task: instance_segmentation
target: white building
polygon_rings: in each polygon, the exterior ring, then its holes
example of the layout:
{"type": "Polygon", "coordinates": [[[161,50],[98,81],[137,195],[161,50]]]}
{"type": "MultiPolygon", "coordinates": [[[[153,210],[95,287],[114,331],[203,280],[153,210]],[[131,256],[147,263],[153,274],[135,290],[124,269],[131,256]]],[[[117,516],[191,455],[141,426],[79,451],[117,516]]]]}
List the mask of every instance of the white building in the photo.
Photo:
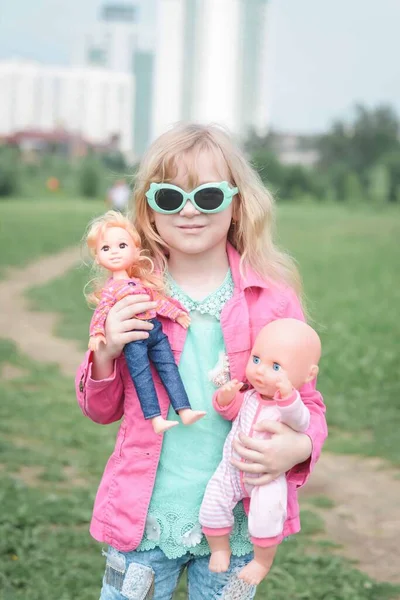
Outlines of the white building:
{"type": "Polygon", "coordinates": [[[71,133],[79,134],[88,141],[95,144],[108,142],[113,135],[118,134],[120,141],[120,150],[127,152],[133,149],[134,79],[132,75],[114,72],[101,68],[54,67],[26,61],[0,61],[0,135],[10,135],[18,131],[32,129],[50,131],[61,127],[71,133]]]}
{"type": "Polygon", "coordinates": [[[252,127],[261,135],[266,132],[268,124],[268,94],[266,70],[267,22],[267,0],[159,0],[158,5],[153,102],[152,137],[159,135],[175,122],[181,120],[192,120],[205,123],[216,122],[223,124],[236,134],[244,138],[252,127]]]}
{"type": "Polygon", "coordinates": [[[117,72],[132,73],[134,65],[134,54],[137,47],[138,31],[136,16],[136,9],[133,5],[125,4],[105,4],[102,8],[99,21],[93,24],[88,32],[83,35],[74,50],[73,62],[79,66],[102,66],[117,72]]]}

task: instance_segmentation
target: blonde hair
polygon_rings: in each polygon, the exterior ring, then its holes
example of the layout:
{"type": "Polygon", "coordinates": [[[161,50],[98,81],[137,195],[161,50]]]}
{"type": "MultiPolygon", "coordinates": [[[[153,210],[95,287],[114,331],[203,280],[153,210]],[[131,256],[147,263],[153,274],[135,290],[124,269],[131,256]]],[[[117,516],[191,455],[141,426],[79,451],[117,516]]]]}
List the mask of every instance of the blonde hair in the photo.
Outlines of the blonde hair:
{"type": "Polygon", "coordinates": [[[166,246],[151,222],[151,210],[147,203],[145,195],[151,182],[167,182],[173,180],[177,172],[177,164],[183,157],[188,166],[188,181],[194,188],[197,184],[196,158],[203,151],[211,152],[217,157],[222,157],[228,167],[232,184],[238,187],[239,195],[234,197],[233,206],[234,225],[229,230],[228,239],[241,256],[240,269],[243,274],[248,266],[262,276],[273,281],[286,283],[301,296],[301,282],[297,267],[291,257],[277,248],[273,242],[274,216],[274,199],[241,151],[233,142],[230,136],[218,125],[178,124],[155,140],[144,156],[136,176],[134,192],[134,201],[135,225],[144,242],[144,247],[160,266],[161,271],[166,269],[166,246]]]}
{"type": "MultiPolygon", "coordinates": [[[[109,210],[103,215],[94,219],[88,226],[84,239],[87,248],[92,258],[96,258],[96,250],[98,242],[104,235],[106,229],[114,227],[120,227],[127,231],[137,248],[142,248],[141,237],[129,218],[114,210],[109,210]]],[[[127,271],[129,277],[135,277],[141,280],[145,286],[162,291],[163,287],[162,279],[153,273],[154,269],[154,263],[146,254],[146,250],[141,249],[138,261],[130,266],[127,271]]],[[[109,276],[109,272],[94,261],[91,268],[94,272],[94,277],[85,285],[84,292],[88,304],[96,306],[99,302],[101,294],[101,290],[104,286],[106,280],[109,276]]]]}

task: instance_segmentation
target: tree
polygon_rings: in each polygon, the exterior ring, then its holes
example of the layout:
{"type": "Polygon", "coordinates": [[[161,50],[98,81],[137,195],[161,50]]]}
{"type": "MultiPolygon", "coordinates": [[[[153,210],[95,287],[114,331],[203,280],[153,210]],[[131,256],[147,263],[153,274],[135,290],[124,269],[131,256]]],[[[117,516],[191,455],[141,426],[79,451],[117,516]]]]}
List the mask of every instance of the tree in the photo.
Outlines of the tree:
{"type": "Polygon", "coordinates": [[[18,190],[19,173],[20,167],[19,169],[20,160],[18,148],[3,146],[5,147],[0,147],[0,197],[15,195],[18,190]]]}
{"type": "Polygon", "coordinates": [[[320,156],[319,166],[323,169],[329,169],[336,163],[345,163],[350,171],[356,172],[363,183],[367,184],[367,171],[380,160],[382,156],[400,149],[399,136],[399,122],[396,114],[392,108],[387,106],[381,106],[370,110],[358,104],[355,109],[355,117],[352,123],[341,121],[335,122],[330,131],[326,134],[321,136],[318,145],[320,156]]]}

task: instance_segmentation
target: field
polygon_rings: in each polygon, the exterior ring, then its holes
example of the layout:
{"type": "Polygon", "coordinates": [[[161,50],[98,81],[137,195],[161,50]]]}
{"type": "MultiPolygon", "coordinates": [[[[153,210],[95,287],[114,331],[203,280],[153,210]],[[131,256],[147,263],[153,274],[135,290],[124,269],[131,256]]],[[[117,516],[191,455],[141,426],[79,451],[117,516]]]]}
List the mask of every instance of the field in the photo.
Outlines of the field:
{"type": "MultiPolygon", "coordinates": [[[[2,399],[0,413],[0,600],[90,600],[98,597],[104,562],[99,545],[91,540],[87,531],[95,492],[106,460],[112,450],[116,426],[100,427],[82,417],[76,404],[71,379],[61,374],[57,365],[38,362],[35,352],[25,355],[7,338],[7,331],[0,331],[0,366],[2,373],[2,399]]],[[[287,205],[280,208],[278,223],[281,245],[289,250],[298,260],[304,279],[310,317],[321,335],[324,349],[319,386],[327,402],[330,437],[325,450],[338,453],[353,453],[385,459],[397,469],[400,465],[398,435],[400,420],[397,341],[400,335],[398,312],[400,293],[398,277],[400,227],[400,213],[394,210],[347,209],[339,206],[287,205]]],[[[273,571],[258,592],[257,599],[292,600],[383,600],[399,597],[400,587],[373,580],[344,558],[325,533],[319,510],[331,508],[331,499],[321,496],[309,500],[302,510],[302,533],[281,545],[273,571]]],[[[102,209],[101,204],[77,201],[64,203],[14,201],[0,205],[0,276],[4,283],[14,267],[20,267],[79,242],[89,218],[102,209]]],[[[26,295],[33,310],[60,313],[56,335],[78,340],[83,349],[86,341],[89,313],[84,304],[81,290],[88,276],[83,268],[75,268],[41,287],[27,281],[26,295]]],[[[182,581],[175,600],[186,598],[182,581]]]]}

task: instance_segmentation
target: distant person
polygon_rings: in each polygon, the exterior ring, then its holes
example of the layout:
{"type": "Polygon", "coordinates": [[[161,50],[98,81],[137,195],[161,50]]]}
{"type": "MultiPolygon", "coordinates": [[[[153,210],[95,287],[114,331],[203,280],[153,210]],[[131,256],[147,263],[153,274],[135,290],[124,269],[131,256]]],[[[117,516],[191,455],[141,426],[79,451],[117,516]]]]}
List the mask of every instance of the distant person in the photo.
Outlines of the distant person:
{"type": "Polygon", "coordinates": [[[110,208],[116,210],[123,213],[127,210],[129,202],[131,192],[130,188],[125,179],[122,178],[116,181],[109,189],[107,193],[106,201],[106,205],[110,208]]]}
{"type": "MultiPolygon", "coordinates": [[[[217,598],[253,599],[257,589],[236,575],[253,559],[253,547],[247,533],[246,499],[235,509],[235,527],[230,537],[232,556],[226,573],[209,571],[209,550],[199,522],[199,510],[208,481],[221,460],[224,443],[231,428],[232,413],[228,408],[223,417],[212,409],[212,397],[217,388],[230,380],[242,381],[256,335],[265,324],[282,317],[305,321],[299,298],[298,272],[293,262],[275,247],[272,235],[274,201],[240,150],[218,126],[178,125],[153,142],[142,161],[134,184],[135,222],[147,256],[153,260],[158,271],[164,275],[167,294],[189,312],[192,319],[188,330],[164,317],[162,325],[172,348],[193,409],[207,411],[207,416],[190,427],[175,426],[159,438],[149,420],[145,420],[124,359],[123,345],[148,338],[152,324],[141,317],[155,309],[148,295],[134,294],[117,301],[108,313],[105,325],[106,345],[87,354],[76,375],[77,399],[85,416],[97,423],[107,424],[121,420],[115,448],[107,464],[97,495],[90,530],[96,540],[107,545],[105,574],[100,600],[144,599],[171,600],[182,571],[187,570],[189,600],[213,600],[217,598]]],[[[289,499],[282,538],[297,533],[300,528],[297,488],[304,484],[318,458],[327,433],[324,404],[313,380],[300,388],[300,397],[310,412],[310,426],[302,434],[281,423],[262,421],[256,428],[271,438],[236,440],[234,448],[241,459],[234,464],[253,485],[262,485],[286,473],[289,499]]],[[[155,382],[162,413],[166,417],[170,405],[161,378],[155,382]]]]}

